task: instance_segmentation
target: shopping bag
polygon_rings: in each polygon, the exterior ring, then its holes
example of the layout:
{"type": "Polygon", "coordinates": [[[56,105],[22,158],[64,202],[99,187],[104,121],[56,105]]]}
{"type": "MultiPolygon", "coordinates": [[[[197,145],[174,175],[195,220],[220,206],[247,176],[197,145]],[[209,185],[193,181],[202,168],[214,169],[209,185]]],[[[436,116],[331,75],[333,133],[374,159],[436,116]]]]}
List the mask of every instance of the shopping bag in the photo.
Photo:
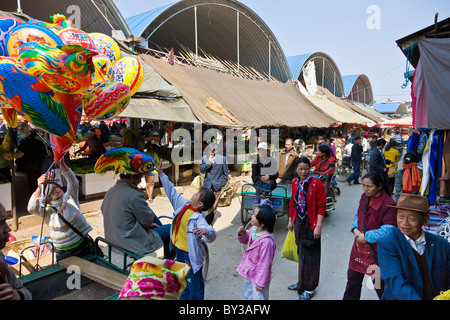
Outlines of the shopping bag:
{"type": "Polygon", "coordinates": [[[393,166],[388,169],[388,173],[387,174],[389,178],[395,178],[397,169],[393,166]]]}
{"type": "Polygon", "coordinates": [[[450,290],[448,290],[444,292],[442,290],[440,294],[441,295],[436,296],[433,300],[450,300],[450,290]]]}
{"type": "Polygon", "coordinates": [[[285,239],[282,249],[281,253],[281,257],[292,261],[297,262],[299,261],[298,257],[297,246],[295,239],[295,237],[294,232],[289,230],[285,239]]]}

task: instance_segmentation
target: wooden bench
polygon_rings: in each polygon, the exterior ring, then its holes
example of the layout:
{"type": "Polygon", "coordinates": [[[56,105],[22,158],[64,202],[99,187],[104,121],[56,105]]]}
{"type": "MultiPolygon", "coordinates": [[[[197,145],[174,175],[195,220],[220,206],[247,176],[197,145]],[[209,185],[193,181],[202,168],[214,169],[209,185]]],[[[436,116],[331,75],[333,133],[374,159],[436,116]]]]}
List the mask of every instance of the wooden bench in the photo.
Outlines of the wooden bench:
{"type": "Polygon", "coordinates": [[[81,275],[86,277],[103,285],[111,288],[120,292],[127,279],[127,276],[116,271],[106,268],[84,259],[75,256],[71,256],[60,261],[58,264],[66,268],[72,265],[77,265],[80,269],[81,275]]]}

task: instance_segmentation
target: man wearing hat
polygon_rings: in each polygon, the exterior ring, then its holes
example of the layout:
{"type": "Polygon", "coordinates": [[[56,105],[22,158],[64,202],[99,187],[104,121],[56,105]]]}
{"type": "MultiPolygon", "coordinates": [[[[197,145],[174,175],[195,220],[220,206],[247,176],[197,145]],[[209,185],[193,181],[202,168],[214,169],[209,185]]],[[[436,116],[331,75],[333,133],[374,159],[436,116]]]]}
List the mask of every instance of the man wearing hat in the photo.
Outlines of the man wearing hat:
{"type": "Polygon", "coordinates": [[[397,221],[398,227],[377,241],[379,266],[385,285],[382,299],[389,300],[431,300],[442,292],[450,289],[450,243],[445,239],[437,235],[426,232],[421,228],[428,222],[430,209],[428,199],[422,195],[402,194],[396,206],[391,206],[397,209],[397,221]]]}

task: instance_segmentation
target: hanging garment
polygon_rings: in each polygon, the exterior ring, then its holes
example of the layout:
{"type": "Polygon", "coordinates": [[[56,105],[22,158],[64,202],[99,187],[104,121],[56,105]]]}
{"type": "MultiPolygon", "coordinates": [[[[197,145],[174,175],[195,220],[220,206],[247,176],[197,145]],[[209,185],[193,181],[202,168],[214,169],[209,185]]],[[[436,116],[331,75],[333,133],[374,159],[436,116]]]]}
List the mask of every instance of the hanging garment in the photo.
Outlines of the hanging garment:
{"type": "MultiPolygon", "coordinates": [[[[428,140],[425,146],[422,157],[422,178],[421,191],[421,195],[426,196],[428,193],[428,188],[430,177],[430,158],[429,160],[430,154],[430,149],[429,147],[430,141],[432,139],[428,140]]],[[[430,133],[430,137],[433,134],[434,130],[433,128],[431,135],[430,133]]]]}
{"type": "Polygon", "coordinates": [[[428,113],[426,99],[426,93],[424,79],[422,71],[422,67],[420,58],[414,74],[413,82],[411,91],[413,112],[413,127],[418,128],[428,128],[428,113]]]}
{"type": "MultiPolygon", "coordinates": [[[[417,111],[423,111],[422,108],[427,110],[426,116],[427,125],[423,127],[444,130],[449,129],[450,119],[450,112],[448,112],[448,98],[450,91],[450,38],[424,38],[417,41],[420,52],[420,59],[416,71],[416,77],[419,71],[419,79],[416,89],[420,91],[414,90],[417,97],[417,111]],[[425,96],[421,95],[425,92],[425,96]]],[[[416,120],[419,120],[420,114],[416,114],[416,120]]]]}

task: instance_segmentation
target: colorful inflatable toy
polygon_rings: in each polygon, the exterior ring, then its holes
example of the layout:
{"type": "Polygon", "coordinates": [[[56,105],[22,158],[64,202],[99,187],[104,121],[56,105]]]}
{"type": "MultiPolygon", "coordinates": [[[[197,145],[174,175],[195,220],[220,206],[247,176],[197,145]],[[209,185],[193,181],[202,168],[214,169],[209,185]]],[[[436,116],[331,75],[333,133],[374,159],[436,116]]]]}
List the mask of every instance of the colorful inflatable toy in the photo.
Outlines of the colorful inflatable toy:
{"type": "Polygon", "coordinates": [[[154,158],[133,148],[127,147],[118,147],[109,150],[102,155],[97,161],[94,168],[95,173],[104,173],[108,171],[114,170],[116,174],[121,173],[135,174],[154,175],[154,170],[155,162],[154,158]]]}
{"type": "Polygon", "coordinates": [[[131,91],[131,95],[134,95],[140,87],[144,79],[144,73],[142,65],[138,59],[133,57],[124,57],[119,60],[111,69],[111,73],[114,80],[122,82],[129,86],[131,91]]]}
{"type": "MultiPolygon", "coordinates": [[[[0,17],[0,107],[9,127],[16,127],[18,114],[36,127],[49,133],[55,159],[61,159],[76,139],[76,133],[83,109],[88,117],[100,120],[118,116],[128,104],[133,94],[137,92],[143,80],[143,69],[137,58],[121,58],[121,52],[118,43],[108,36],[100,33],[88,33],[73,27],[63,14],[51,15],[52,23],[31,19],[25,23],[16,18],[0,17]]],[[[143,159],[139,154],[133,155],[135,163],[143,159]]]]}

